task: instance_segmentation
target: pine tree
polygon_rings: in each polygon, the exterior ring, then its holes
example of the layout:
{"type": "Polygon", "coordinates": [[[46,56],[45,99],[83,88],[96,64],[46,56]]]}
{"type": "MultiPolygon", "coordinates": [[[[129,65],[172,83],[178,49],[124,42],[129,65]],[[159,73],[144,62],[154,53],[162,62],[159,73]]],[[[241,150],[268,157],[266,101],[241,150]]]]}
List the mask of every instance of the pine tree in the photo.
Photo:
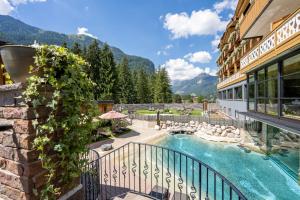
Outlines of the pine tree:
{"type": "Polygon", "coordinates": [[[157,103],[168,103],[172,102],[172,94],[170,80],[168,76],[168,74],[164,67],[163,69],[159,69],[156,73],[154,89],[154,102],[157,103]]]}
{"type": "Polygon", "coordinates": [[[86,56],[86,61],[89,62],[90,66],[89,73],[90,77],[94,82],[95,83],[94,90],[94,96],[97,101],[98,99],[99,101],[102,90],[101,89],[101,81],[102,74],[100,58],[100,51],[99,44],[96,39],[89,46],[87,50],[86,56]]]}
{"type": "Polygon", "coordinates": [[[137,92],[138,88],[137,90],[138,82],[138,72],[137,70],[133,70],[131,74],[132,74],[133,91],[133,103],[139,103],[138,101],[137,92]]]}
{"type": "Polygon", "coordinates": [[[130,103],[134,103],[135,100],[134,95],[134,88],[132,80],[132,75],[128,66],[128,60],[125,56],[125,58],[123,58],[121,62],[118,66],[118,98],[120,103],[126,104],[130,103]]]}
{"type": "Polygon", "coordinates": [[[137,102],[140,103],[150,103],[149,96],[150,91],[149,88],[148,82],[148,78],[144,70],[142,69],[141,68],[138,72],[137,79],[137,98],[137,102]]]}
{"type": "Polygon", "coordinates": [[[117,101],[116,96],[117,98],[117,80],[116,63],[115,65],[113,54],[110,48],[107,44],[104,44],[104,45],[100,52],[101,75],[100,90],[101,90],[100,97],[103,100],[113,100],[117,101]]]}
{"type": "Polygon", "coordinates": [[[71,50],[74,54],[82,56],[82,52],[81,47],[79,43],[75,42],[72,47],[71,50]]]}

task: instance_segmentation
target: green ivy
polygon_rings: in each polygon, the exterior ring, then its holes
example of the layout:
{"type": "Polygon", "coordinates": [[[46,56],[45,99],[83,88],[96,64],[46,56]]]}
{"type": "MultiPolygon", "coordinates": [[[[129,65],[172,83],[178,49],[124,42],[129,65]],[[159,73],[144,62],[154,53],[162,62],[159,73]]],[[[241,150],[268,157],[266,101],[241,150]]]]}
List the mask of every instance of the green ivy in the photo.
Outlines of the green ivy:
{"type": "Polygon", "coordinates": [[[32,105],[38,117],[38,108],[44,105],[49,109],[48,115],[46,119],[41,121],[33,120],[37,135],[34,141],[34,147],[39,153],[39,158],[42,162],[43,167],[48,171],[46,176],[47,183],[39,195],[43,199],[56,199],[60,193],[62,186],[70,185],[74,179],[80,176],[83,167],[87,161],[80,158],[83,153],[87,152],[87,144],[89,143],[92,126],[92,119],[96,109],[94,101],[93,90],[94,84],[88,76],[87,73],[89,66],[81,57],[69,52],[66,48],[55,46],[41,46],[36,49],[35,64],[30,70],[32,74],[27,80],[28,84],[26,90],[23,95],[27,103],[32,105]]]}

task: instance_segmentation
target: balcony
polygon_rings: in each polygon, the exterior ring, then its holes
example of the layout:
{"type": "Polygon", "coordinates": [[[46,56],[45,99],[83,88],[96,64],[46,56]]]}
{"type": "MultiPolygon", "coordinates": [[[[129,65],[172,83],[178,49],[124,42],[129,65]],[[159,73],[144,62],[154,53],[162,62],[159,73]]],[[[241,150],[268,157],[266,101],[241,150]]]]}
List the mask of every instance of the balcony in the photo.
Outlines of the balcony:
{"type": "Polygon", "coordinates": [[[224,80],[218,84],[217,85],[217,89],[220,89],[228,86],[232,84],[237,83],[246,79],[246,75],[239,72],[236,73],[229,77],[224,80]]]}
{"type": "Polygon", "coordinates": [[[247,54],[240,60],[241,71],[239,72],[243,73],[265,62],[270,59],[299,44],[300,38],[300,9],[299,9],[289,17],[280,25],[270,33],[260,42],[247,54]]]}
{"type": "Polygon", "coordinates": [[[81,177],[81,182],[83,186],[85,196],[84,199],[89,200],[124,199],[172,199],[176,200],[187,199],[236,199],[245,200],[247,199],[231,182],[218,172],[206,164],[184,153],[174,150],[154,145],[130,142],[100,157],[97,152],[92,151],[84,157],[88,162],[81,177]]]}
{"type": "Polygon", "coordinates": [[[243,37],[249,30],[253,24],[260,15],[264,9],[267,4],[268,4],[269,0],[257,0],[253,2],[245,16],[241,17],[240,24],[240,37],[243,38],[243,37]]]}

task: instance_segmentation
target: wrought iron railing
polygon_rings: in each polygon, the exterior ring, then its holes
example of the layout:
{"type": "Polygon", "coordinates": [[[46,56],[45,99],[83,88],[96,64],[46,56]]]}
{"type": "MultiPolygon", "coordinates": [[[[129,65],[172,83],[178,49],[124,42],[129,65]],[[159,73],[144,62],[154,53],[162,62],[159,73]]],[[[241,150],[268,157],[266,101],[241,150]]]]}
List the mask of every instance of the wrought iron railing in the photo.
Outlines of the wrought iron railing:
{"type": "Polygon", "coordinates": [[[82,174],[81,181],[84,186],[85,192],[85,199],[91,200],[98,199],[111,199],[115,197],[122,197],[130,192],[149,197],[153,199],[203,199],[207,200],[216,199],[241,199],[245,200],[246,198],[233,184],[222,175],[214,169],[201,161],[181,152],[167,148],[154,145],[131,142],[99,158],[88,163],[85,169],[85,173],[82,174]]]}

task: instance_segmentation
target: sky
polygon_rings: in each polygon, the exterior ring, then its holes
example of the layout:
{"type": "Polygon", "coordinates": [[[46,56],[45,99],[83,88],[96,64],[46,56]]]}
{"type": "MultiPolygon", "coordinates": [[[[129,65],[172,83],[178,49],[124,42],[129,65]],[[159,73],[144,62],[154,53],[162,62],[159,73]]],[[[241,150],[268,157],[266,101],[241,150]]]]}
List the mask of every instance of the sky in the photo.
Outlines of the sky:
{"type": "Polygon", "coordinates": [[[172,81],[192,79],[199,74],[204,72],[215,75],[217,70],[216,59],[218,56],[217,44],[233,14],[238,0],[0,0],[0,14],[12,16],[30,25],[38,27],[47,30],[70,34],[85,34],[98,39],[111,45],[119,48],[127,54],[141,56],[149,59],[153,61],[156,67],[160,66],[166,68],[172,81]]]}

